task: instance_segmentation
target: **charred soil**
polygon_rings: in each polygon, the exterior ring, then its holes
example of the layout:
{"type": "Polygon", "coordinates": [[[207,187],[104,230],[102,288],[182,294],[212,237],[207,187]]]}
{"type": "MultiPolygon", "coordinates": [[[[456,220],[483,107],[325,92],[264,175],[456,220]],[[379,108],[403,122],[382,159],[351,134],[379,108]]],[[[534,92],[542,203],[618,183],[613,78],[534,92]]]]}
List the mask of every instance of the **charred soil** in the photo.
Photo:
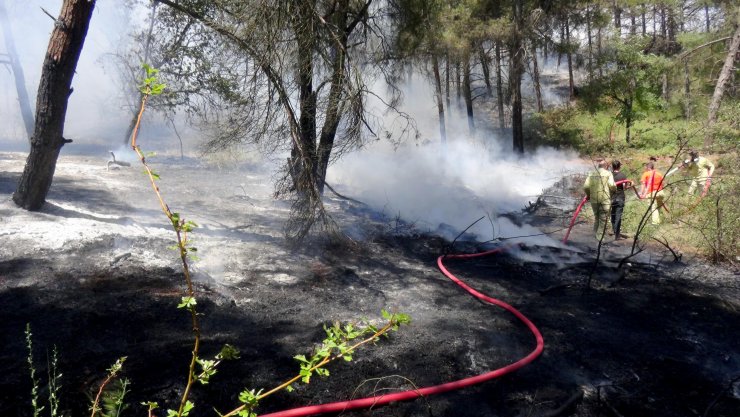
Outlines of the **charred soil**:
{"type": "MultiPolygon", "coordinates": [[[[172,164],[162,170],[164,182],[169,175],[173,203],[201,225],[196,233],[203,260],[195,263],[199,310],[202,315],[203,356],[213,355],[227,342],[242,351],[240,360],[225,363],[210,384],[194,389],[195,415],[214,415],[234,408],[242,388],[269,388],[297,373],[294,355],[308,352],[322,337],[324,323],[377,318],[382,307],[411,314],[412,324],[375,345],[361,349],[353,362],[330,364],[331,376],[264,400],[261,413],[442,383],[491,370],[518,360],[534,348],[534,338],[521,323],[503,310],[474,300],[436,270],[435,257],[450,250],[449,242],[430,235],[391,226],[371,210],[351,202],[330,199],[326,202],[340,225],[355,239],[353,244],[338,246],[316,239],[299,251],[283,246],[279,227],[288,208],[272,199],[258,175],[235,188],[234,173],[172,164]],[[198,188],[198,178],[213,178],[221,187],[198,188]]],[[[656,247],[632,260],[629,267],[616,270],[612,262],[628,253],[627,243],[609,244],[600,255],[605,261],[595,265],[589,225],[580,224],[573,233],[574,244],[568,248],[521,243],[508,252],[478,260],[449,262],[450,270],[478,290],[515,306],[537,325],[545,338],[545,353],[529,366],[496,380],[456,392],[370,410],[343,413],[352,416],[666,416],[737,416],[740,409],[740,312],[740,287],[737,270],[707,265],[697,259],[669,264],[656,247]]],[[[117,357],[128,356],[123,374],[133,382],[125,415],[146,415],[142,401],[156,401],[173,409],[182,393],[192,344],[188,315],[175,307],[183,294],[183,281],[174,253],[166,249],[173,241],[140,173],[130,170],[106,171],[105,162],[69,156],[61,160],[48,206],[39,213],[27,213],[14,207],[9,197],[23,163],[19,154],[0,154],[0,335],[0,416],[31,416],[30,383],[24,334],[27,322],[31,325],[39,375],[45,380],[47,356],[55,344],[60,354],[62,409],[72,416],[89,415],[89,397],[117,357]]],[[[518,220],[536,223],[544,230],[558,230],[567,216],[553,217],[544,201],[518,220]]],[[[468,242],[455,244],[455,251],[477,251],[484,247],[468,242]]]]}

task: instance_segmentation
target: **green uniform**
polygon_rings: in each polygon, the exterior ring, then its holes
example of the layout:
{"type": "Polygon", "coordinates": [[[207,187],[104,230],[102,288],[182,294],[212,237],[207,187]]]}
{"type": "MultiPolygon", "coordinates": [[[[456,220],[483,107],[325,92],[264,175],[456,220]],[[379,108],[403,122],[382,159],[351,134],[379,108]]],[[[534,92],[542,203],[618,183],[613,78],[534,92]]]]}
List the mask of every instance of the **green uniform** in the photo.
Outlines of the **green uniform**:
{"type": "Polygon", "coordinates": [[[590,173],[585,182],[583,188],[591,204],[594,214],[594,233],[598,241],[602,240],[608,224],[608,220],[611,210],[611,194],[615,192],[616,188],[612,173],[607,170],[599,167],[597,170],[590,173]]]}
{"type": "Polygon", "coordinates": [[[688,192],[692,196],[699,185],[702,189],[705,185],[707,178],[712,176],[715,168],[714,164],[706,158],[702,157],[698,157],[697,159],[689,163],[687,170],[688,174],[692,177],[688,192]]]}

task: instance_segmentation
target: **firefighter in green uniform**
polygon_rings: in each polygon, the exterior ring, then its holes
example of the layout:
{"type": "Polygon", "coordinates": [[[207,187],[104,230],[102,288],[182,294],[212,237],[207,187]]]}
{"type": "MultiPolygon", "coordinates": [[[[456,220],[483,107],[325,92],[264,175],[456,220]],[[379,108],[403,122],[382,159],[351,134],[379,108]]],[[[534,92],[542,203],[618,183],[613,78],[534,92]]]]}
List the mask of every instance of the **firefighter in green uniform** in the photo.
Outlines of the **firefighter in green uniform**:
{"type": "Polygon", "coordinates": [[[606,232],[611,209],[611,196],[616,190],[616,188],[612,173],[608,169],[608,163],[605,159],[599,158],[595,160],[596,165],[596,169],[589,174],[583,186],[584,191],[591,204],[594,214],[594,232],[595,236],[598,241],[602,240],[606,232]]]}
{"type": "Polygon", "coordinates": [[[711,184],[711,178],[715,168],[714,164],[706,158],[699,156],[698,151],[694,150],[690,150],[689,153],[690,158],[684,161],[683,165],[691,179],[688,191],[689,196],[694,194],[698,186],[701,186],[702,190],[702,196],[706,195],[707,190],[711,184]]]}

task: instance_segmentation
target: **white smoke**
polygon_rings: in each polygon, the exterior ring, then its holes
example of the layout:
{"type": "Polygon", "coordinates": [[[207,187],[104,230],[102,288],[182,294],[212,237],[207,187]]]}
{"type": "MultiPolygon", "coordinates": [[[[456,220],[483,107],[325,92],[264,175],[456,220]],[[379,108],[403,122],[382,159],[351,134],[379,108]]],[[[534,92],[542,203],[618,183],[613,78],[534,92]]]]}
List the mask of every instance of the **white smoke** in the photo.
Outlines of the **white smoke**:
{"type": "MultiPolygon", "coordinates": [[[[588,169],[575,153],[543,148],[521,156],[512,151],[511,139],[497,137],[490,129],[480,128],[473,136],[467,132],[467,121],[455,111],[447,124],[447,145],[440,143],[435,101],[428,82],[416,75],[405,89],[406,97],[402,110],[412,115],[417,121],[422,139],[420,143],[407,143],[397,148],[383,141],[376,141],[342,159],[329,170],[327,181],[338,186],[392,218],[397,217],[414,224],[419,230],[435,232],[451,239],[480,217],[486,217],[468,230],[480,241],[517,236],[542,234],[537,228],[528,225],[518,226],[500,215],[504,213],[517,212],[536,200],[538,195],[566,175],[588,169]]],[[[555,243],[547,238],[547,244],[555,243]]]]}

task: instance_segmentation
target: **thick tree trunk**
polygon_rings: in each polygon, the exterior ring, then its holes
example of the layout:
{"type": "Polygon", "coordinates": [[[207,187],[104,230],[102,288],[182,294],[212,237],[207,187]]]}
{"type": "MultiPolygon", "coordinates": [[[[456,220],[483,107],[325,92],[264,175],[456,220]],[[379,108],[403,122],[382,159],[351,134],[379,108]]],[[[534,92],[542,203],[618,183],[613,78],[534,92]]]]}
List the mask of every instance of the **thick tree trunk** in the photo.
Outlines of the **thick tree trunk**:
{"type": "MultiPolygon", "coordinates": [[[[339,40],[339,44],[335,46],[333,51],[332,74],[332,78],[325,118],[319,141],[318,152],[318,166],[317,185],[320,193],[323,194],[325,181],[331,154],[334,144],[336,135],[341,118],[341,108],[342,98],[345,82],[345,52],[347,48],[348,37],[346,33],[338,34],[339,40]]],[[[337,14],[337,23],[340,28],[345,23],[340,20],[345,16],[348,3],[348,0],[344,0],[340,2],[340,13],[337,14]]]]}
{"type": "Polygon", "coordinates": [[[542,97],[540,81],[540,77],[536,46],[532,45],[532,62],[533,66],[532,70],[534,89],[536,98],[537,110],[540,113],[544,111],[544,107],[542,97]]]}
{"type": "Polygon", "coordinates": [[[24,72],[19,60],[19,57],[15,48],[15,44],[10,22],[5,7],[4,0],[0,0],[0,26],[2,26],[8,60],[11,69],[14,77],[15,84],[20,110],[27,136],[29,140],[33,134],[34,124],[34,118],[32,109],[25,82],[24,72]]]}
{"type": "Polygon", "coordinates": [[[294,135],[294,141],[291,156],[291,176],[294,182],[294,188],[305,196],[314,196],[313,187],[319,187],[318,176],[316,133],[317,98],[316,93],[313,89],[314,69],[315,28],[313,21],[305,16],[312,16],[314,11],[312,2],[299,2],[300,14],[293,23],[293,32],[296,36],[297,46],[296,72],[297,78],[299,115],[298,120],[298,130],[294,135]]]}
{"type": "Polygon", "coordinates": [[[630,11],[630,24],[631,22],[630,31],[630,35],[632,36],[636,35],[637,29],[636,15],[635,15],[633,11],[630,11]]]}
{"type": "Polygon", "coordinates": [[[439,122],[440,138],[442,144],[445,145],[447,140],[446,135],[445,116],[444,107],[444,103],[439,64],[437,56],[433,52],[432,57],[432,63],[435,82],[435,96],[437,104],[439,122]]]}
{"type": "Polygon", "coordinates": [[[514,151],[522,154],[524,150],[523,123],[522,110],[521,81],[523,70],[523,52],[521,34],[524,27],[522,4],[523,0],[515,0],[513,5],[514,19],[515,26],[511,41],[509,59],[511,100],[512,104],[512,142],[514,151]]]}
{"type": "Polygon", "coordinates": [[[34,132],[31,138],[31,149],[24,169],[13,197],[14,203],[28,210],[37,210],[42,207],[53,180],[57,158],[62,147],[68,141],[63,138],[64,125],[71,85],[77,63],[82,50],[92,14],[95,4],[95,0],[65,0],[51,35],[43,66],[37,96],[34,132]]]}
{"type": "Polygon", "coordinates": [[[647,35],[646,28],[646,10],[644,5],[642,5],[641,8],[641,16],[642,32],[642,36],[646,36],[647,35]]]}
{"type": "Polygon", "coordinates": [[[505,129],[504,101],[503,86],[502,76],[500,43],[497,41],[495,45],[495,64],[497,76],[496,77],[497,99],[497,104],[499,123],[499,129],[505,129]]]}
{"type": "Polygon", "coordinates": [[[486,90],[489,97],[493,96],[492,95],[492,87],[490,79],[490,71],[489,58],[484,49],[483,45],[479,45],[478,49],[479,57],[483,73],[484,80],[486,85],[486,90]]]}
{"type": "MultiPolygon", "coordinates": [[[[709,108],[708,121],[709,126],[713,125],[716,121],[722,98],[723,97],[726,84],[733,74],[734,63],[740,48],[740,25],[738,25],[735,30],[732,40],[716,85],[709,108]]],[[[704,141],[705,145],[712,145],[713,139],[710,135],[706,135],[704,141]]]]}

